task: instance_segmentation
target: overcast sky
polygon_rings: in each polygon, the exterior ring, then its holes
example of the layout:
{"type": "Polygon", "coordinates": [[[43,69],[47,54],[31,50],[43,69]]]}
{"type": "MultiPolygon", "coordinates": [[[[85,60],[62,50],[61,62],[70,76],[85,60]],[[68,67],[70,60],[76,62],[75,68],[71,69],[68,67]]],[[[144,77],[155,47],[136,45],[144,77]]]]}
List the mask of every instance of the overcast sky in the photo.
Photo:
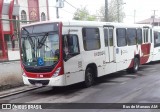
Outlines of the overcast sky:
{"type": "MultiPolygon", "coordinates": [[[[136,14],[135,19],[136,22],[140,21],[144,19],[150,18],[153,14],[153,10],[156,10],[156,17],[160,17],[160,0],[124,0],[124,3],[127,3],[123,5],[124,13],[125,11],[126,16],[124,20],[124,22],[131,23],[135,22],[134,21],[134,10],[136,10],[136,14]]],[[[65,0],[67,1],[74,6],[74,7],[79,8],[82,6],[86,6],[89,11],[91,14],[95,14],[100,8],[100,7],[104,5],[105,1],[106,0],[65,0]]],[[[59,14],[60,14],[60,18],[71,19],[72,19],[73,15],[73,14],[76,10],[76,9],[69,5],[65,2],[64,7],[65,8],[60,9],[59,14]]],[[[56,1],[54,0],[49,0],[54,2],[56,1]]]]}
{"type": "MultiPolygon", "coordinates": [[[[149,18],[153,15],[153,10],[156,10],[156,17],[159,18],[160,16],[160,0],[123,0],[125,4],[123,6],[124,11],[126,15],[125,19],[124,17],[124,22],[129,23],[133,23],[134,21],[134,9],[135,11],[135,20],[136,22],[149,18]]],[[[104,6],[105,0],[65,0],[71,4],[72,5],[70,5],[65,2],[64,3],[64,8],[59,9],[59,14],[60,18],[71,19],[73,18],[73,15],[76,10],[76,8],[80,8],[82,6],[86,6],[90,13],[91,14],[96,14],[96,10],[97,11],[99,10],[101,6],[104,6]]],[[[56,17],[55,8],[56,0],[49,0],[50,12],[50,18],[52,19],[56,17]]],[[[5,0],[5,2],[9,1],[11,0],[5,0]]],[[[107,0],[109,1],[111,0],[107,0]]]]}

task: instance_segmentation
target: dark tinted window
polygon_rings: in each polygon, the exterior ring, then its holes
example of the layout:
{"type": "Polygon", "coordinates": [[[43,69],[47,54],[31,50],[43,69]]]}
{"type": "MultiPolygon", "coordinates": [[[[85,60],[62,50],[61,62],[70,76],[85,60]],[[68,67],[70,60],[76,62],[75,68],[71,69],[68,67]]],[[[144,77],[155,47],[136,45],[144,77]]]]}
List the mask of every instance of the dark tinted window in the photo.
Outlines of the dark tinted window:
{"type": "Polygon", "coordinates": [[[79,53],[79,49],[78,36],[76,35],[64,35],[63,38],[63,47],[66,54],[72,54],[79,53]]]}
{"type": "Polygon", "coordinates": [[[143,32],[144,34],[144,43],[147,43],[148,41],[148,28],[144,28],[143,32]]]}
{"type": "Polygon", "coordinates": [[[109,45],[112,46],[113,46],[113,29],[111,28],[109,28],[109,45]]]}
{"type": "Polygon", "coordinates": [[[150,29],[150,41],[152,44],[152,29],[150,29]]]}
{"type": "Polygon", "coordinates": [[[74,56],[78,55],[80,52],[79,47],[78,36],[76,35],[73,34],[69,35],[63,35],[63,49],[64,53],[63,56],[64,54],[64,59],[67,60],[74,56]]]}
{"type": "Polygon", "coordinates": [[[137,29],[137,42],[138,44],[142,44],[142,29],[137,29]]]}
{"type": "Polygon", "coordinates": [[[154,46],[156,47],[160,46],[160,32],[154,31],[154,46]]]}
{"type": "Polygon", "coordinates": [[[126,29],[124,28],[119,28],[116,30],[117,38],[117,46],[119,47],[127,45],[126,38],[126,29]]]}
{"type": "Polygon", "coordinates": [[[104,29],[104,34],[105,46],[108,46],[108,28],[106,29],[104,29]]]}
{"type": "Polygon", "coordinates": [[[134,29],[128,28],[127,31],[127,41],[128,45],[136,45],[136,29],[134,29]]]}
{"type": "Polygon", "coordinates": [[[100,49],[100,38],[99,29],[97,28],[84,28],[82,29],[83,39],[84,49],[88,51],[89,50],[95,50],[100,49]]]}

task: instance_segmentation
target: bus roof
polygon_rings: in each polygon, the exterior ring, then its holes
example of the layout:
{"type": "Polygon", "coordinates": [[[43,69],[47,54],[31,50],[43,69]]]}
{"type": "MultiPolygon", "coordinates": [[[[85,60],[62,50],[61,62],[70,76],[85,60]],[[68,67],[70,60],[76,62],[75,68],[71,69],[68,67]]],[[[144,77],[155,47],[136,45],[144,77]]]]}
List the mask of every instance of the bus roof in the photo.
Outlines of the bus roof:
{"type": "Polygon", "coordinates": [[[141,27],[139,28],[144,27],[152,27],[151,25],[147,24],[131,24],[123,23],[109,22],[105,22],[91,21],[85,21],[71,20],[64,20],[58,19],[56,20],[48,21],[44,21],[32,23],[30,24],[24,25],[21,27],[25,27],[33,25],[48,24],[48,23],[63,22],[61,23],[65,26],[74,26],[81,27],[79,26],[83,27],[81,26],[86,27],[84,26],[88,27],[86,26],[90,27],[88,26],[97,27],[111,26],[116,27],[133,27],[131,28],[137,27],[141,27]]]}
{"type": "Polygon", "coordinates": [[[154,26],[153,29],[155,31],[159,31],[160,33],[160,26],[154,26]]]}

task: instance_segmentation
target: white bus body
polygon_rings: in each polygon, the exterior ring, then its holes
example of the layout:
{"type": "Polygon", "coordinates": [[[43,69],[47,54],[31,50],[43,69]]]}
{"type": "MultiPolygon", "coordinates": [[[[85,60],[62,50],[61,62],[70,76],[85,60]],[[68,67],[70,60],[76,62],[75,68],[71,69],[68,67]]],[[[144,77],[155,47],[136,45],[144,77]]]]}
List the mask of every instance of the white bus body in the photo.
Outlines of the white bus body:
{"type": "MultiPolygon", "coordinates": [[[[150,62],[152,59],[153,50],[152,33],[152,29],[150,25],[145,25],[131,24],[131,25],[120,23],[97,22],[77,21],[70,21],[66,22],[60,21],[55,21],[61,23],[62,23],[62,31],[60,35],[58,35],[62,37],[63,45],[63,51],[66,57],[63,56],[62,65],[60,65],[58,69],[53,68],[52,72],[48,72],[48,73],[52,73],[52,77],[44,77],[47,75],[47,72],[40,73],[35,73],[37,72],[32,73],[27,71],[24,66],[23,61],[23,56],[22,59],[22,67],[24,71],[23,78],[24,84],[30,85],[37,84],[41,84],[47,86],[64,86],[73,84],[85,81],[86,86],[91,86],[95,77],[98,77],[126,69],[130,72],[136,72],[138,69],[140,64],[144,64],[150,62]],[[43,82],[44,80],[49,82],[44,84],[43,82]],[[71,53],[67,53],[72,50],[74,51],[71,53]],[[27,75],[31,73],[33,75],[27,75]],[[56,70],[56,76],[54,72],[55,72],[56,70]]],[[[56,22],[39,23],[33,24],[34,25],[52,24],[56,22]]]]}
{"type": "Polygon", "coordinates": [[[154,42],[153,40],[154,46],[153,54],[152,61],[156,61],[160,60],[160,27],[153,27],[153,38],[154,42]]]}

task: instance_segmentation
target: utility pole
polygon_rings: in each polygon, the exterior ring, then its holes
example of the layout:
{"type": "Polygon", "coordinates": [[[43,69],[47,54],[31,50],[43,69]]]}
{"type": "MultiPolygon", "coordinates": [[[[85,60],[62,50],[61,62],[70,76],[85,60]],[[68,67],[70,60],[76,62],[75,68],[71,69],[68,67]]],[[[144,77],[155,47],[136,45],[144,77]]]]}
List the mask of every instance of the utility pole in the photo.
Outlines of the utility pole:
{"type": "Polygon", "coordinates": [[[119,15],[120,11],[119,13],[119,7],[120,3],[119,5],[119,0],[117,0],[117,10],[118,22],[120,22],[120,13],[119,15]]]}
{"type": "Polygon", "coordinates": [[[105,21],[108,22],[108,0],[105,0],[105,21]]]}
{"type": "Polygon", "coordinates": [[[136,10],[134,10],[134,23],[135,25],[135,20],[136,14],[136,10]]]}
{"type": "Polygon", "coordinates": [[[63,8],[64,6],[64,0],[56,0],[56,15],[58,19],[59,17],[59,8],[63,8]]]}
{"type": "Polygon", "coordinates": [[[153,10],[154,14],[153,15],[153,20],[152,25],[154,26],[155,17],[156,15],[155,14],[157,10],[153,10]]]}
{"type": "MultiPolygon", "coordinates": [[[[59,10],[57,5],[56,10],[56,14],[58,20],[59,17],[59,10]]],[[[58,3],[58,0],[56,0],[56,3],[58,3]]]]}
{"type": "Polygon", "coordinates": [[[56,15],[58,19],[59,17],[59,10],[57,6],[56,11],[56,15]]]}

